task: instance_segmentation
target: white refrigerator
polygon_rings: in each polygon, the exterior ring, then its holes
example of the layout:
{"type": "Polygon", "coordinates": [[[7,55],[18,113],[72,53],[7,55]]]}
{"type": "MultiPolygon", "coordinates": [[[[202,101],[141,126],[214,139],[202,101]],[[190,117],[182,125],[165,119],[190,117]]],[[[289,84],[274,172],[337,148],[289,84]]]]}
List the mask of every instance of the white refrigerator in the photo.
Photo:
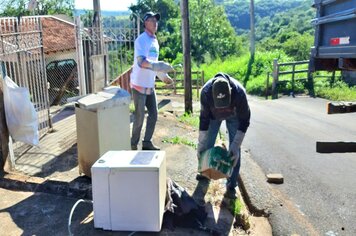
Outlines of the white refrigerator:
{"type": "Polygon", "coordinates": [[[165,203],[166,191],[166,163],[164,151],[108,151],[94,163],[91,169],[92,181],[92,188],[94,215],[94,227],[106,230],[123,231],[146,231],[157,232],[161,230],[165,203]]]}
{"type": "Polygon", "coordinates": [[[77,137],[78,159],[79,174],[84,174],[90,177],[91,175],[91,167],[95,162],[99,158],[105,153],[110,150],[131,150],[130,139],[130,115],[129,106],[131,97],[129,93],[121,89],[116,89],[116,94],[101,92],[94,94],[90,94],[78,100],[75,110],[76,116],[77,137]]]}

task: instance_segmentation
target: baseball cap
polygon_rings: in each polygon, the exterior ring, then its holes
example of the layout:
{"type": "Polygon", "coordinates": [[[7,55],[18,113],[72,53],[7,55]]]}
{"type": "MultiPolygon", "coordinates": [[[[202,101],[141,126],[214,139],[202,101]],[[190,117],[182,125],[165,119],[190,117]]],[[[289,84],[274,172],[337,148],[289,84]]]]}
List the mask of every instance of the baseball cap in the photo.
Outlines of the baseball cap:
{"type": "Polygon", "coordinates": [[[214,105],[217,108],[222,108],[227,107],[230,105],[231,99],[231,88],[228,79],[223,77],[217,77],[217,79],[213,82],[212,89],[212,90],[214,105]]]}
{"type": "Polygon", "coordinates": [[[160,19],[160,14],[158,13],[154,13],[150,11],[150,12],[145,13],[144,17],[143,18],[144,23],[148,18],[153,17],[155,17],[158,22],[160,19]]]}

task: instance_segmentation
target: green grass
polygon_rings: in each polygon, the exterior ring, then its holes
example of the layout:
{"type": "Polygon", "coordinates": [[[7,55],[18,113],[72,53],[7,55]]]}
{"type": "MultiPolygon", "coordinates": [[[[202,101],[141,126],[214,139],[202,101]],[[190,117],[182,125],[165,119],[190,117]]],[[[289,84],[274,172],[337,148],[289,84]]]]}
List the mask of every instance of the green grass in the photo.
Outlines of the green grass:
{"type": "Polygon", "coordinates": [[[239,198],[235,199],[230,200],[230,208],[232,215],[236,216],[237,215],[241,214],[242,212],[243,206],[239,198]]]}
{"type": "Polygon", "coordinates": [[[337,80],[331,85],[329,79],[328,79],[319,78],[315,79],[314,84],[315,92],[316,96],[328,99],[334,101],[356,101],[356,86],[348,86],[346,83],[339,79],[337,80]]]}
{"type": "Polygon", "coordinates": [[[192,147],[196,149],[197,148],[197,144],[185,138],[177,136],[175,136],[171,138],[163,138],[162,142],[166,143],[177,144],[181,144],[186,145],[192,147]]]}
{"type": "Polygon", "coordinates": [[[188,114],[189,113],[184,113],[184,114],[178,117],[178,120],[183,123],[196,128],[199,128],[199,117],[198,113],[188,114]]]}
{"type": "MultiPolygon", "coordinates": [[[[250,70],[247,68],[250,56],[246,54],[238,56],[232,56],[223,60],[218,59],[210,63],[203,64],[198,68],[194,68],[194,70],[204,70],[205,80],[206,81],[213,77],[217,72],[224,72],[238,80],[244,85],[248,94],[260,96],[265,96],[266,87],[267,73],[271,73],[273,70],[272,65],[275,58],[281,63],[295,61],[294,59],[288,56],[282,51],[274,51],[272,52],[256,52],[254,62],[252,65],[250,70]]],[[[324,78],[319,78],[315,77],[314,88],[316,96],[319,97],[335,101],[356,101],[356,86],[349,86],[345,83],[341,81],[337,81],[330,87],[330,73],[326,72],[318,72],[317,75],[324,75],[324,78]]],[[[302,81],[295,84],[295,93],[308,93],[307,89],[302,81]]],[[[283,87],[279,88],[280,93],[288,94],[291,90],[291,83],[289,82],[283,87]]],[[[296,80],[300,77],[306,78],[305,74],[296,75],[296,80]]],[[[271,88],[273,78],[270,76],[269,88],[271,88]]],[[[297,68],[298,70],[302,69],[306,69],[307,65],[302,66],[297,68]]],[[[285,76],[284,80],[291,81],[291,77],[285,76]]],[[[289,68],[281,68],[281,70],[289,70],[289,68]]],[[[339,72],[335,75],[340,76],[339,72]]]]}

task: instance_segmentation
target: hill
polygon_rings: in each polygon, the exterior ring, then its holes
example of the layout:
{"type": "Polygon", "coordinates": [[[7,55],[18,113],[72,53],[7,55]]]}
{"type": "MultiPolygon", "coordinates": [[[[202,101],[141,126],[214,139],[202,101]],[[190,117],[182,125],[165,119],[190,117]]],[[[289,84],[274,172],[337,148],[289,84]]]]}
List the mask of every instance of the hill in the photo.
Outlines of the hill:
{"type": "MultiPolygon", "coordinates": [[[[124,15],[125,16],[130,14],[130,11],[129,10],[125,11],[110,11],[102,10],[101,13],[102,16],[105,17],[116,16],[120,16],[124,15]]],[[[75,9],[75,15],[81,15],[85,14],[88,10],[82,9],[75,9]]]]}
{"type": "MultiPolygon", "coordinates": [[[[311,6],[313,1],[309,0],[279,0],[269,1],[262,0],[258,1],[255,1],[255,6],[256,40],[260,40],[269,37],[274,38],[279,31],[284,30],[292,30],[302,34],[309,31],[312,31],[312,26],[310,23],[311,19],[314,18],[315,14],[314,10],[311,6]]],[[[214,0],[218,4],[224,6],[228,19],[238,35],[248,33],[250,26],[250,19],[249,10],[250,0],[233,0],[229,1],[219,0],[214,0]]]]}

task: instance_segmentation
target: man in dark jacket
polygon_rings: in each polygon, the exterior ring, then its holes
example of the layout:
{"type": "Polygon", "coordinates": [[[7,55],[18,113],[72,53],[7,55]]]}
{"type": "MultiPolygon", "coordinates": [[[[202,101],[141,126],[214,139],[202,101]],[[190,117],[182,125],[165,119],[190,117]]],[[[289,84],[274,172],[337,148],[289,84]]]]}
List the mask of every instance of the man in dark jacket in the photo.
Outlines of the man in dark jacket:
{"type": "MultiPolygon", "coordinates": [[[[198,157],[204,151],[214,147],[217,135],[219,131],[222,121],[225,121],[229,136],[229,153],[236,164],[230,177],[227,181],[227,190],[225,196],[231,198],[236,198],[236,193],[237,179],[239,172],[241,162],[240,155],[241,155],[240,148],[244,137],[250,123],[250,111],[244,87],[235,79],[224,73],[218,73],[213,78],[206,82],[202,89],[200,98],[201,106],[199,130],[199,140],[197,153],[198,157]]],[[[204,177],[198,174],[197,179],[199,180],[204,177]]]]}

